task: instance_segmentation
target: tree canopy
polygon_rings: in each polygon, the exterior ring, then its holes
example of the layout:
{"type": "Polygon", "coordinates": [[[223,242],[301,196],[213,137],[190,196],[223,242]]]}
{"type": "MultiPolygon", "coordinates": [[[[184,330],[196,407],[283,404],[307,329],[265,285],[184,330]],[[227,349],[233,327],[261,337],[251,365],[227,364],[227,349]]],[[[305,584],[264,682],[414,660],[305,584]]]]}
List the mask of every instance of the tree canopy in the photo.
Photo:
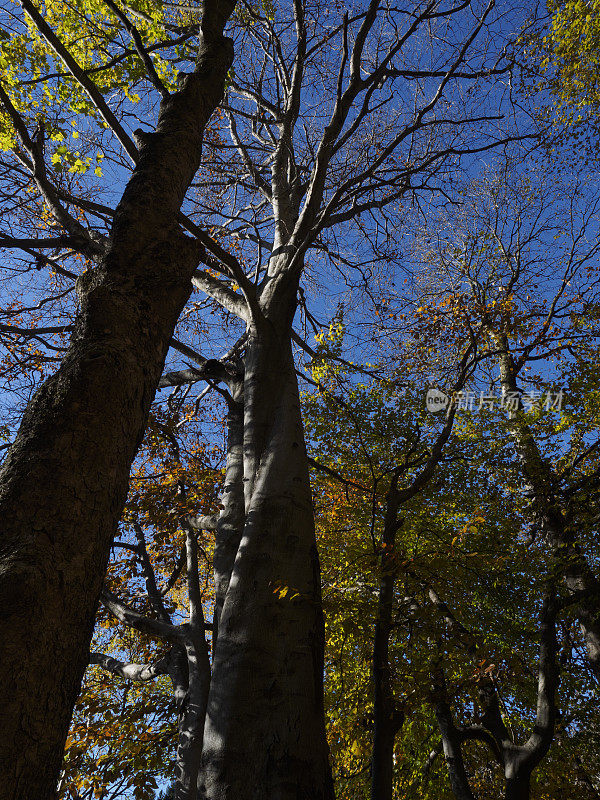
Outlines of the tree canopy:
{"type": "Polygon", "coordinates": [[[3,6],[0,31],[0,243],[4,252],[0,329],[3,387],[0,570],[2,621],[0,779],[10,799],[261,800],[548,799],[570,792],[594,799],[600,791],[597,696],[600,673],[600,588],[598,584],[598,210],[596,163],[556,146],[556,129],[596,110],[595,9],[579,2],[552,6],[541,22],[536,8],[499,2],[325,3],[317,0],[276,3],[21,0],[3,6]]]}

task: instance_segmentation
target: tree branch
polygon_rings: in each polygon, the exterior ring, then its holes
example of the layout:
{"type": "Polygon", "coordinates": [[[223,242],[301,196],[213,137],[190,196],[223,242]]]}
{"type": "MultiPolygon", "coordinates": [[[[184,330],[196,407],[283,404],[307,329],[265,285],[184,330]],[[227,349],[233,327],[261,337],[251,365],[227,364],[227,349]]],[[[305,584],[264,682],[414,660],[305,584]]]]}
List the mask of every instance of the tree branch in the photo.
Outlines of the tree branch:
{"type": "MultiPolygon", "coordinates": [[[[21,161],[33,177],[45,203],[57,222],[69,233],[72,246],[90,258],[96,259],[104,253],[104,243],[91,235],[64,207],[59,200],[58,192],[47,177],[46,168],[43,152],[43,129],[41,129],[39,139],[35,142],[31,137],[24,121],[14,106],[7,93],[0,82],[0,104],[10,118],[18,138],[29,158],[20,157],[21,161]]],[[[19,159],[19,153],[14,153],[19,159]]],[[[21,244],[21,248],[28,246],[21,244]]]]}
{"type": "Polygon", "coordinates": [[[143,63],[151,83],[159,92],[164,100],[169,98],[170,94],[159,77],[154,66],[152,59],[144,45],[140,33],[136,27],[112,0],[104,0],[105,3],[113,12],[123,24],[130,34],[134,43],[135,49],[143,63]]]}
{"type": "Polygon", "coordinates": [[[192,278],[192,284],[210,297],[215,300],[227,310],[234,314],[246,322],[250,319],[249,309],[246,301],[227,286],[204,270],[196,270],[192,278]]]}
{"type": "Polygon", "coordinates": [[[158,637],[174,643],[181,643],[184,638],[184,633],[179,626],[147,617],[119,600],[110,590],[104,588],[101,595],[101,602],[119,621],[141,632],[153,637],[158,637]]]}
{"type": "Polygon", "coordinates": [[[104,120],[113,131],[134,163],[138,160],[138,151],[133,141],[126,132],[104,99],[100,91],[86,73],[78,64],[67,48],[61,41],[30,0],[20,0],[22,8],[29,16],[41,35],[72,75],[86,92],[104,120]]]}
{"type": "Polygon", "coordinates": [[[105,670],[126,680],[145,682],[169,673],[169,656],[168,654],[153,664],[147,664],[125,663],[105,654],[97,652],[90,652],[89,664],[99,666],[105,670]]]}
{"type": "Polygon", "coordinates": [[[142,567],[145,579],[146,588],[149,599],[152,606],[159,619],[166,623],[171,624],[171,619],[164,605],[163,598],[157,586],[155,573],[147,551],[145,538],[143,530],[136,521],[133,525],[138,543],[137,551],[142,567]]]}

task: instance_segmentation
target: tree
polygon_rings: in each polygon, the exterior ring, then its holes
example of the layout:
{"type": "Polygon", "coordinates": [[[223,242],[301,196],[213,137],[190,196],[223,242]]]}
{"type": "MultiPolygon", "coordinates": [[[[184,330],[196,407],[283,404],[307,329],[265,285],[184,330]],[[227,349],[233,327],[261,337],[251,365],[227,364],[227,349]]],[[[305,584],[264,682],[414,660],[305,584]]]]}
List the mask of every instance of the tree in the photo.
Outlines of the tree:
{"type": "Polygon", "coordinates": [[[593,2],[577,2],[570,0],[559,2],[552,0],[524,32],[517,57],[523,64],[525,78],[521,87],[523,91],[536,97],[536,114],[544,131],[540,141],[545,148],[560,152],[574,164],[580,163],[584,171],[590,163],[597,165],[599,86],[598,38],[600,31],[598,10],[593,2]]]}
{"type": "Polygon", "coordinates": [[[117,120],[97,86],[33,4],[24,0],[22,7],[36,36],[32,48],[50,54],[53,65],[62,65],[78,83],[107,125],[112,127],[135,166],[113,220],[109,241],[86,229],[65,207],[68,200],[48,175],[44,154],[44,134],[32,135],[4,85],[0,89],[4,126],[10,128],[15,162],[27,170],[60,232],[59,246],[72,246],[95,263],[77,284],[81,306],[69,348],[58,371],[41,386],[24,415],[19,434],[3,462],[0,495],[2,523],[1,578],[2,630],[0,783],[7,798],[54,797],[69,720],[86,664],[90,637],[112,537],[125,500],[130,466],[141,437],[175,324],[190,293],[190,280],[200,257],[200,246],[182,234],[176,219],[186,191],[200,163],[203,129],[221,97],[232,56],[231,42],[221,35],[234,3],[207,3],[199,31],[196,67],[173,94],[164,95],[155,131],[136,145],[117,120]],[[44,666],[50,654],[54,665],[51,671],[44,666]]]}
{"type": "MultiPolygon", "coordinates": [[[[506,797],[528,797],[531,769],[548,751],[557,719],[556,694],[558,671],[555,635],[556,615],[561,606],[574,609],[591,670],[598,676],[598,593],[594,548],[589,545],[594,524],[582,510],[595,505],[595,439],[590,434],[590,398],[584,398],[578,386],[580,369],[587,370],[589,348],[595,349],[595,331],[587,320],[595,314],[594,298],[597,286],[595,234],[597,200],[579,182],[565,184],[560,174],[539,183],[526,173],[515,180],[504,170],[473,185],[464,209],[453,219],[447,233],[442,232],[429,255],[437,262],[439,271],[461,292],[456,300],[462,321],[484,337],[480,356],[497,364],[502,395],[508,402],[505,430],[514,447],[517,476],[528,501],[524,509],[532,537],[545,547],[550,592],[541,603],[540,674],[536,726],[527,743],[518,747],[501,720],[498,706],[492,695],[483,694],[483,725],[494,740],[493,746],[506,771],[506,797]],[[542,377],[530,371],[537,361],[556,362],[556,376],[563,379],[573,410],[563,411],[546,398],[545,403],[526,400],[524,386],[539,386],[533,397],[544,397],[542,377]],[[562,580],[567,594],[559,601],[555,581],[562,580]]],[[[461,764],[461,737],[470,735],[468,726],[459,730],[453,725],[441,675],[437,681],[438,713],[457,786],[456,796],[470,797],[470,786],[461,764]]],[[[448,317],[435,287],[432,313],[448,317]]]]}
{"type": "MultiPolygon", "coordinates": [[[[511,136],[498,128],[495,97],[487,109],[464,99],[467,85],[479,88],[507,70],[501,48],[477,47],[489,24],[491,42],[499,36],[490,5],[396,7],[375,1],[329,24],[325,6],[297,2],[277,10],[244,6],[233,29],[245,61],[230,76],[225,112],[236,159],[224,165],[222,127],[206,160],[211,180],[192,181],[200,162],[201,133],[219,98],[232,53],[221,32],[234,4],[210,5],[201,21],[199,64],[171,96],[128,12],[111,3],[107,12],[84,6],[76,14],[90,39],[101,36],[100,62],[82,69],[62,33],[63,18],[50,25],[29,0],[22,0],[36,42],[30,52],[35,81],[47,89],[60,60],[76,87],[77,110],[98,118],[137,165],[116,210],[66,190],[44,165],[44,131],[30,134],[31,115],[3,88],[1,98],[16,166],[7,175],[29,173],[60,235],[46,238],[4,235],[5,246],[22,247],[45,265],[45,248],[60,248],[100,263],[76,279],[82,305],[68,352],[60,368],[31,403],[4,466],[3,503],[7,545],[4,607],[11,608],[8,663],[18,663],[30,641],[39,642],[40,658],[51,650],[67,672],[49,676],[44,689],[32,670],[6,675],[7,717],[19,741],[19,784],[7,750],[5,783],[17,798],[28,792],[51,796],[69,711],[81,672],[112,534],[125,501],[126,481],[177,318],[189,296],[190,282],[241,322],[228,358],[210,359],[191,349],[198,368],[167,373],[162,387],[204,380],[227,385],[230,431],[225,500],[216,535],[213,667],[208,697],[200,782],[205,796],[332,796],[323,721],[322,678],[323,627],[312,506],[292,346],[292,325],[309,251],[331,252],[337,230],[348,224],[354,237],[366,230],[368,248],[381,248],[387,210],[408,194],[445,190],[444,176],[470,154],[491,149],[511,136]],[[118,66],[131,56],[112,31],[127,29],[146,78],[163,99],[156,131],[128,133],[131,98],[121,99],[117,117],[101,93],[119,82],[118,66]],[[17,722],[24,701],[39,726],[57,702],[55,733],[33,746],[17,722]],[[213,235],[179,213],[187,191],[186,212],[202,211],[213,235]],[[24,624],[23,597],[37,602],[44,613],[24,624]],[[303,119],[313,114],[315,85],[323,86],[321,112],[306,128],[303,119]],[[239,254],[223,245],[229,230],[241,241],[239,254]],[[274,587],[289,587],[294,601],[281,597],[274,587]],[[78,217],[94,214],[101,224],[83,224],[78,217]],[[43,533],[30,543],[33,518],[43,533]],[[446,42],[431,57],[428,41],[446,42]],[[39,762],[55,765],[41,776],[39,762]],[[55,691],[56,682],[68,688],[62,696],[55,691]],[[101,237],[107,219],[111,237],[101,237]],[[250,267],[249,246],[257,256],[250,267]],[[48,553],[44,531],[53,544],[48,553]]],[[[50,159],[83,174],[86,161],[59,145],[50,159]]],[[[166,21],[168,47],[176,48],[181,31],[166,21]]],[[[134,7],[131,15],[148,23],[149,9],[134,7]]],[[[58,127],[58,105],[45,113],[58,127]]],[[[115,155],[116,177],[126,167],[115,155]]]]}
{"type": "Polygon", "coordinates": [[[565,2],[548,4],[550,19],[542,41],[538,43],[539,51],[546,57],[541,60],[541,66],[548,76],[553,93],[560,104],[562,113],[566,113],[571,122],[580,122],[588,113],[596,114],[600,98],[599,85],[598,43],[600,31],[597,9],[593,3],[581,3],[568,0],[565,2]]]}
{"type": "Polygon", "coordinates": [[[574,437],[574,448],[561,453],[548,431],[536,433],[535,423],[527,417],[518,380],[536,380],[527,376],[531,364],[543,357],[557,359],[561,376],[579,368],[580,358],[586,359],[588,346],[594,348],[595,330],[583,320],[589,314],[595,314],[596,271],[594,265],[596,246],[590,242],[596,218],[597,200],[577,183],[567,187],[560,177],[532,188],[529,176],[511,183],[498,174],[481,185],[477,212],[470,206],[471,218],[453,222],[456,239],[441,244],[443,268],[454,272],[467,289],[462,313],[487,339],[484,355],[497,360],[502,395],[514,398],[514,408],[509,408],[508,425],[530,501],[531,525],[546,539],[569,591],[581,600],[576,606],[592,669],[600,676],[600,611],[597,579],[579,537],[585,529],[578,518],[578,505],[594,493],[596,473],[592,466],[597,442],[579,434],[574,437]],[[556,237],[551,248],[543,240],[551,232],[556,237]],[[530,214],[533,204],[538,214],[530,214]],[[539,297],[540,287],[547,296],[539,297]],[[551,208],[556,217],[548,217],[551,208]],[[558,229],[556,216],[562,220],[558,229]]]}
{"type": "MultiPolygon", "coordinates": [[[[530,557],[527,576],[518,564],[524,553],[512,541],[519,523],[492,481],[473,482],[470,472],[483,470],[487,442],[480,451],[455,438],[445,456],[439,445],[448,439],[454,414],[435,436],[435,423],[411,390],[399,397],[393,386],[352,387],[342,405],[339,392],[344,382],[334,367],[333,381],[339,391],[329,399],[333,377],[320,378],[322,396],[315,407],[336,408],[343,422],[317,426],[319,459],[317,469],[339,481],[341,495],[352,492],[353,498],[325,504],[328,526],[344,523],[345,536],[352,536],[352,550],[344,539],[322,540],[324,552],[332,549],[332,562],[325,561],[325,578],[332,569],[339,599],[331,618],[331,693],[336,691],[338,673],[345,698],[338,699],[348,718],[342,724],[336,704],[333,710],[337,740],[343,726],[354,749],[343,754],[337,767],[357,776],[370,746],[363,741],[372,732],[371,797],[391,796],[403,753],[415,748],[414,733],[402,730],[405,720],[413,720],[419,706],[434,706],[455,797],[473,797],[463,757],[463,742],[480,739],[486,744],[493,740],[485,725],[492,719],[501,720],[499,709],[492,713],[498,660],[514,661],[514,650],[522,648],[521,628],[526,616],[517,618],[516,592],[532,592],[524,587],[538,580],[538,567],[530,557]],[[454,693],[473,692],[479,683],[483,700],[489,697],[482,722],[454,723],[451,708],[454,693]],[[453,482],[446,473],[459,452],[468,465],[453,482]],[[399,489],[395,447],[406,448],[401,474],[406,487],[399,489]],[[374,630],[371,687],[365,677],[372,626],[374,630]],[[350,711],[353,681],[360,683],[356,721],[350,711]],[[433,491],[426,491],[434,463],[443,463],[433,491]],[[457,602],[458,616],[440,596],[440,587],[457,602]],[[446,670],[451,671],[453,688],[448,690],[446,670]],[[356,724],[366,727],[357,743],[356,724]],[[366,559],[373,538],[372,566],[366,559]],[[459,619],[463,615],[470,620],[468,629],[459,619]],[[434,429],[426,438],[423,430],[433,425],[434,429]],[[402,520],[397,519],[398,504],[402,506],[402,520]],[[378,487],[392,483],[387,493],[378,487]],[[347,570],[350,580],[339,580],[347,570]],[[430,693],[430,671],[435,685],[430,693]],[[441,492],[440,483],[451,485],[441,492]],[[336,436],[330,443],[331,426],[336,436]],[[422,507],[432,507],[426,516],[422,507]]],[[[548,725],[540,717],[535,748],[532,741],[524,750],[506,734],[504,746],[509,796],[545,755],[553,736],[556,648],[552,646],[555,610],[545,606],[544,624],[550,624],[543,648],[540,715],[551,709],[548,725]]],[[[356,777],[347,796],[368,796],[356,777]]],[[[508,689],[506,676],[502,681],[505,690],[520,693],[516,687],[508,689]]],[[[491,751],[500,758],[500,745],[491,751]]],[[[439,786],[431,796],[440,797],[439,786]]]]}

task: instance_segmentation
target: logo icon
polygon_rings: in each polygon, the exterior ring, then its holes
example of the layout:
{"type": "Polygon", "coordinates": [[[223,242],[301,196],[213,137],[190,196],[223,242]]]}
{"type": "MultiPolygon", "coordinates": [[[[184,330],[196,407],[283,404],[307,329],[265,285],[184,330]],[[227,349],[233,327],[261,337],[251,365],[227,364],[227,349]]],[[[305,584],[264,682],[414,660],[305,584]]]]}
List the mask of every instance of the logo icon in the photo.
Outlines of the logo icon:
{"type": "Polygon", "coordinates": [[[440,390],[431,387],[427,392],[426,397],[426,407],[429,412],[433,413],[437,413],[447,408],[450,401],[450,397],[440,390]]]}

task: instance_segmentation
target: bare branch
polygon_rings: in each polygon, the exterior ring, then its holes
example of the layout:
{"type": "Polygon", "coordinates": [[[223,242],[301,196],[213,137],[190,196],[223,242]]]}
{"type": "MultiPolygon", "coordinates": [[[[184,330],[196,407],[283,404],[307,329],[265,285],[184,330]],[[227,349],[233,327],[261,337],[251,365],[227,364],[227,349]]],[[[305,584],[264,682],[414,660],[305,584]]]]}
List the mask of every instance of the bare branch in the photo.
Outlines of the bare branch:
{"type": "Polygon", "coordinates": [[[153,664],[147,664],[125,663],[105,654],[97,652],[91,652],[89,658],[89,664],[99,666],[105,670],[126,680],[145,682],[149,681],[161,675],[169,674],[169,655],[165,656],[153,664]]]}

